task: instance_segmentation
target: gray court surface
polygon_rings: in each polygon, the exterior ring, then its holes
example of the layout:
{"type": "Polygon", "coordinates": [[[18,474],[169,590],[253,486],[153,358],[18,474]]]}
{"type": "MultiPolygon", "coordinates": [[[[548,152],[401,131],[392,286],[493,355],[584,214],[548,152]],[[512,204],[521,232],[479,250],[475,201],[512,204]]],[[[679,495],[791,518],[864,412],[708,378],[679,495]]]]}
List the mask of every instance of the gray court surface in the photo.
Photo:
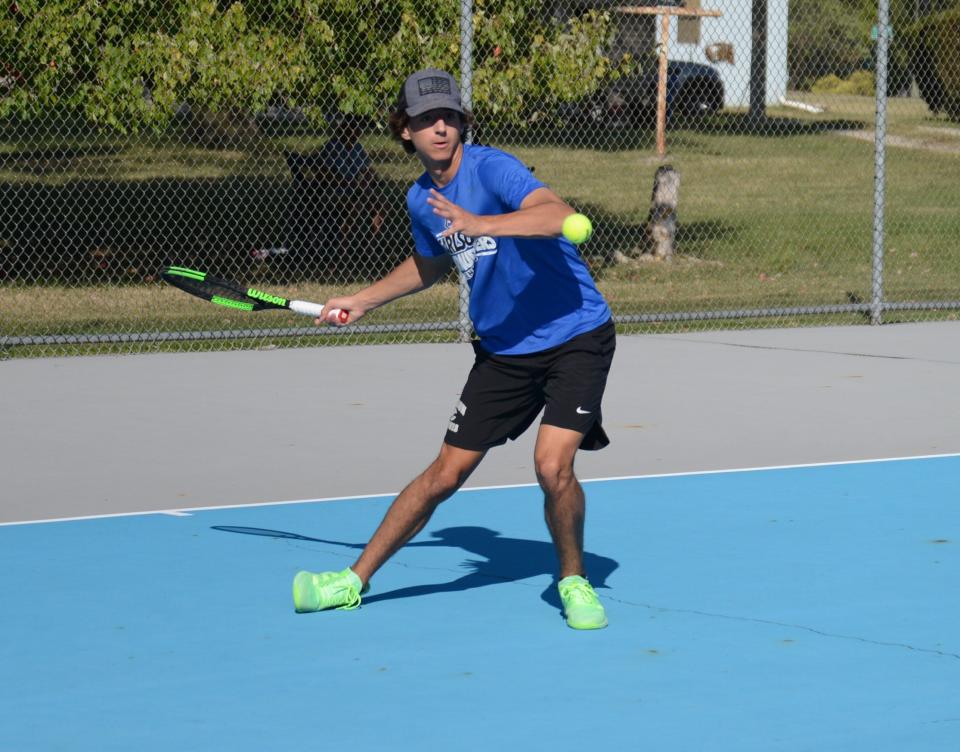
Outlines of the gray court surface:
{"type": "MultiPolygon", "coordinates": [[[[390,493],[397,492],[434,458],[473,357],[468,345],[396,345],[379,346],[22,360],[0,362],[0,460],[3,476],[0,522],[390,493]]],[[[578,456],[578,474],[585,479],[960,453],[960,321],[898,325],[621,336],[604,404],[604,422],[613,443],[606,450],[578,456]]],[[[533,483],[533,430],[518,441],[492,451],[467,485],[471,487],[533,483]]]]}

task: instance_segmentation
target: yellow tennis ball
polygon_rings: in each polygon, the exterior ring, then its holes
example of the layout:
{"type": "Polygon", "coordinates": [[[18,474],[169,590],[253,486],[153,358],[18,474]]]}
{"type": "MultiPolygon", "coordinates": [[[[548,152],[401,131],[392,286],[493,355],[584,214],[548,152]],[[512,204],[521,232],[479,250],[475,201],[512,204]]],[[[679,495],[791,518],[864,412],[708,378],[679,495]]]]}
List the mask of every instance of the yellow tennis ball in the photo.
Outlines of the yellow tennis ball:
{"type": "Polygon", "coordinates": [[[566,217],[562,226],[562,232],[564,237],[575,244],[580,244],[585,242],[590,239],[593,231],[592,224],[588,217],[579,213],[575,213],[566,217]]]}

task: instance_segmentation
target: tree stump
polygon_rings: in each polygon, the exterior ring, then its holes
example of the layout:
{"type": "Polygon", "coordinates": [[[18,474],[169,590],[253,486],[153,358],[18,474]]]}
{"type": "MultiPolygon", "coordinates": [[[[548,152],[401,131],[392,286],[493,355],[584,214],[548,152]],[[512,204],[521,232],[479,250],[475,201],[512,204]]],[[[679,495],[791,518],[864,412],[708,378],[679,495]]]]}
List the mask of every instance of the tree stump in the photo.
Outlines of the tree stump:
{"type": "Polygon", "coordinates": [[[650,236],[654,244],[653,254],[656,258],[666,260],[671,258],[675,251],[675,241],[677,221],[676,216],[679,198],[680,176],[669,164],[658,168],[655,175],[648,228],[650,236]]]}

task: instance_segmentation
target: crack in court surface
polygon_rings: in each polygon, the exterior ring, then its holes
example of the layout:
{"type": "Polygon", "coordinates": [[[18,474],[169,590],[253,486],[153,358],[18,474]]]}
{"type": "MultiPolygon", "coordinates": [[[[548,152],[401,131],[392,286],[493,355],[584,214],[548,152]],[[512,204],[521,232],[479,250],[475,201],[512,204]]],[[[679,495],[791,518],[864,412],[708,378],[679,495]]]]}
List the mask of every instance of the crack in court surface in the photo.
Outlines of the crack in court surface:
{"type": "Polygon", "coordinates": [[[604,600],[648,609],[664,613],[674,613],[687,614],[712,618],[752,623],[798,630],[833,639],[854,641],[881,647],[894,647],[921,653],[931,654],[960,660],[960,654],[954,653],[933,648],[924,648],[907,643],[877,640],[861,637],[830,632],[803,625],[751,617],[736,616],[688,609],[680,609],[657,606],[650,604],[632,602],[604,596],[604,600]]]}
{"type": "Polygon", "coordinates": [[[688,342],[746,349],[763,350],[782,352],[794,352],[831,355],[886,360],[909,361],[949,365],[960,365],[960,361],[935,359],[929,358],[856,352],[814,349],[767,345],[754,345],[734,342],[694,339],[663,338],[679,342],[688,342]]]}

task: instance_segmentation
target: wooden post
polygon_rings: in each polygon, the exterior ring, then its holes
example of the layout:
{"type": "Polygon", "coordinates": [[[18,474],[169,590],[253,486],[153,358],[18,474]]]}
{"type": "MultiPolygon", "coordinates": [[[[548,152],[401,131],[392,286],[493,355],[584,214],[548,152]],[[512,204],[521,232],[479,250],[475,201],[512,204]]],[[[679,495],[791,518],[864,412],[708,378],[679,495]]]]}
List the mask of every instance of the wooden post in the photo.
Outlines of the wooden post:
{"type": "Polygon", "coordinates": [[[668,67],[669,22],[670,16],[700,17],[718,17],[722,15],[720,11],[699,9],[690,9],[674,6],[646,6],[634,7],[622,6],[615,9],[619,12],[630,15],[657,15],[661,17],[661,38],[659,46],[659,64],[657,110],[657,153],[662,159],[666,153],[666,94],[668,67]]]}
{"type": "Polygon", "coordinates": [[[666,152],[666,142],[665,138],[666,126],[666,93],[668,73],[668,58],[667,53],[670,36],[670,14],[664,14],[660,16],[661,24],[661,39],[659,47],[659,61],[656,130],[657,155],[663,158],[666,152]]]}

